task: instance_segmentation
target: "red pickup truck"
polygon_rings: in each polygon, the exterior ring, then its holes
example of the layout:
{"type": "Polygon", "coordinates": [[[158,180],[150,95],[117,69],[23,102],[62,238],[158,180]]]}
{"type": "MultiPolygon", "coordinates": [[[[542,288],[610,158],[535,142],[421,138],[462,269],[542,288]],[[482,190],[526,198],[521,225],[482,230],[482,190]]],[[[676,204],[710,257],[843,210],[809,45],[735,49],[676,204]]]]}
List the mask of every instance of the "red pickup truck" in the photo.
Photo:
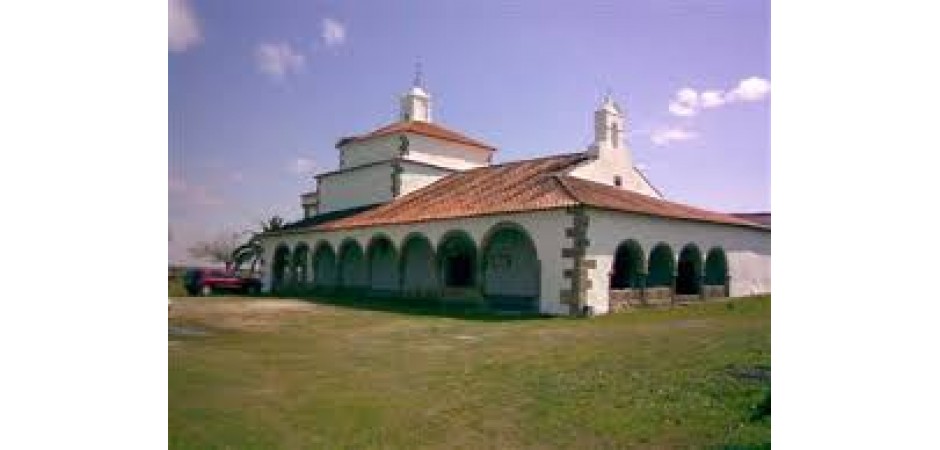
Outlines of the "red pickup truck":
{"type": "Polygon", "coordinates": [[[243,277],[233,272],[217,269],[191,269],[186,271],[183,278],[184,286],[187,291],[191,295],[210,295],[216,292],[226,291],[243,293],[248,294],[256,294],[260,292],[262,283],[259,279],[251,277],[243,277]]]}

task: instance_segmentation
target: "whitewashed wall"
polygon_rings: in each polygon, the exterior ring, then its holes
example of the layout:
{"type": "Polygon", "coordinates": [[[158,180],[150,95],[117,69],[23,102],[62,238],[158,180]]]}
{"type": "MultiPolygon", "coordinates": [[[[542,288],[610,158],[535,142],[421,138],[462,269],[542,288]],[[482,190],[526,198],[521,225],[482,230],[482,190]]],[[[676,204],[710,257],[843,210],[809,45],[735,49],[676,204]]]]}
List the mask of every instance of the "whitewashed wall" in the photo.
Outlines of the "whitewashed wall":
{"type": "Polygon", "coordinates": [[[400,195],[405,195],[422,188],[454,172],[452,171],[402,161],[401,166],[402,171],[400,174],[400,195]]]}
{"type": "Polygon", "coordinates": [[[656,191],[652,185],[634,168],[632,177],[625,183],[625,187],[633,191],[655,198],[663,198],[658,191],[656,191]]]}
{"type": "Polygon", "coordinates": [[[408,133],[409,144],[408,151],[404,159],[423,162],[458,170],[464,170],[482,166],[488,164],[487,158],[490,152],[475,147],[414,134],[408,133]]]}
{"type": "Polygon", "coordinates": [[[400,136],[406,135],[408,139],[408,152],[403,158],[458,170],[463,170],[487,165],[490,152],[471,146],[411,133],[400,133],[349,143],[340,148],[340,168],[345,169],[396,158],[400,155],[401,143],[400,136]]]}
{"type": "Polygon", "coordinates": [[[340,148],[340,169],[350,168],[381,161],[387,161],[399,155],[400,141],[398,135],[390,135],[370,139],[365,141],[358,141],[347,144],[340,148]]]}
{"type": "Polygon", "coordinates": [[[598,314],[608,311],[609,275],[612,271],[613,256],[618,244],[628,239],[634,239],[640,244],[648,261],[650,252],[657,243],[664,242],[671,247],[677,260],[683,246],[689,243],[695,243],[702,253],[703,263],[709,249],[718,246],[722,247],[726,253],[731,281],[731,296],[769,293],[771,286],[770,273],[771,232],[735,226],[677,220],[620,212],[592,209],[588,210],[589,219],[588,238],[590,242],[586,258],[594,258],[598,265],[591,272],[592,286],[588,293],[588,302],[598,314]]]}
{"type": "Polygon", "coordinates": [[[319,213],[323,213],[376,203],[390,201],[392,197],[392,166],[390,162],[328,176],[320,177],[318,181],[319,199],[319,213]]]}
{"type": "Polygon", "coordinates": [[[568,314],[568,306],[560,303],[559,292],[570,287],[570,279],[564,278],[564,270],[572,268],[571,258],[561,258],[562,248],[569,245],[570,240],[565,238],[564,228],[571,226],[572,218],[563,210],[545,211],[444,220],[423,223],[362,228],[341,231],[296,233],[266,236],[263,240],[265,272],[265,290],[269,289],[271,285],[273,255],[276,247],[283,243],[294,249],[299,242],[307,242],[312,253],[321,239],[329,242],[337,253],[341,242],[348,237],[355,239],[366,253],[369,240],[376,234],[383,233],[390,237],[398,253],[405,237],[412,232],[420,232],[430,239],[436,251],[442,236],[450,230],[463,230],[473,238],[479,253],[483,238],[492,227],[503,221],[514,222],[526,229],[536,246],[541,268],[541,278],[539,287],[541,294],[540,311],[547,314],[568,314]]]}

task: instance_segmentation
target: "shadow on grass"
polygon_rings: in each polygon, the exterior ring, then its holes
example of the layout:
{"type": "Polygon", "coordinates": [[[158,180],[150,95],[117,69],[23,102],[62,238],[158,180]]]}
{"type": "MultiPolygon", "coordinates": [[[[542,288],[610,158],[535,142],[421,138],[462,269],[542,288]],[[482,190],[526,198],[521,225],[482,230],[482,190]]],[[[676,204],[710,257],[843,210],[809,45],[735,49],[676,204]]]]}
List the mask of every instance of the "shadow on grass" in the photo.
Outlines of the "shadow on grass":
{"type": "Polygon", "coordinates": [[[293,298],[315,303],[353,309],[388,312],[418,316],[440,317],[493,322],[545,319],[554,317],[531,311],[506,310],[490,308],[476,300],[447,300],[428,298],[390,297],[351,293],[314,293],[306,292],[300,293],[283,292],[276,294],[261,294],[260,297],[279,298],[293,298]]]}

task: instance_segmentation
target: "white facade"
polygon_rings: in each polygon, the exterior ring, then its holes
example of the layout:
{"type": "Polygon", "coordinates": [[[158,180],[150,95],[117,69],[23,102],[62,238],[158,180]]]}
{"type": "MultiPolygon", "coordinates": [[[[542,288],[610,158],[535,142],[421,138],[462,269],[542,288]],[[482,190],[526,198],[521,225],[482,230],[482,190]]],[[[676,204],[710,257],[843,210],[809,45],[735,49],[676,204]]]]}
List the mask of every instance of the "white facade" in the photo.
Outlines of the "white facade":
{"type": "Polygon", "coordinates": [[[403,196],[427,186],[436,181],[454,172],[454,171],[413,163],[406,160],[399,163],[401,170],[399,174],[399,184],[400,188],[399,195],[403,196]]]}
{"type": "Polygon", "coordinates": [[[596,260],[596,268],[591,271],[591,286],[587,295],[587,302],[599,313],[606,313],[609,306],[609,277],[613,269],[613,256],[619,244],[629,239],[637,241],[648,259],[652,248],[662,241],[670,246],[676,259],[684,246],[695,243],[704,256],[712,247],[721,247],[727,257],[731,296],[741,296],[770,293],[771,231],[737,226],[679,220],[613,211],[588,209],[589,220],[587,258],[596,260]]]}
{"type": "MultiPolygon", "coordinates": [[[[591,284],[581,301],[599,315],[610,311],[609,289],[614,253],[619,245],[630,238],[639,243],[647,261],[653,248],[660,243],[666,243],[672,250],[675,261],[685,246],[693,244],[700,250],[703,257],[711,248],[720,247],[726,255],[732,297],[770,293],[770,231],[737,226],[679,220],[591,208],[585,208],[589,223],[586,234],[588,244],[583,258],[593,262],[586,275],[591,284]]],[[[354,241],[367,259],[370,241],[388,237],[399,259],[406,238],[416,233],[428,238],[436,254],[445,234],[452,231],[466,232],[473,240],[479,258],[483,258],[484,242],[498,225],[513,224],[522,228],[534,244],[537,255],[538,311],[545,314],[564,315],[573,312],[562,298],[562,292],[572,288],[572,280],[564,274],[574,268],[574,258],[564,256],[564,249],[570,246],[570,240],[566,238],[566,230],[572,226],[573,216],[564,209],[444,220],[409,224],[379,226],[334,231],[289,233],[267,236],[263,242],[267,278],[264,283],[267,289],[272,283],[271,262],[276,249],[284,245],[292,251],[304,242],[311,249],[306,262],[307,282],[311,281],[317,276],[312,257],[316,248],[326,241],[338,256],[345,241],[354,241]]],[[[394,292],[396,283],[400,282],[397,273],[373,276],[371,289],[394,292]]],[[[525,289],[528,280],[498,280],[511,288],[525,289]]],[[[436,279],[438,274],[427,274],[429,279],[436,279]]],[[[359,273],[357,282],[366,282],[359,273]]]]}
{"type": "Polygon", "coordinates": [[[416,85],[411,88],[406,94],[402,96],[401,103],[401,115],[400,117],[402,121],[414,121],[431,122],[431,102],[430,95],[422,88],[418,86],[419,80],[416,80],[416,85]]]}
{"type": "Polygon", "coordinates": [[[407,150],[403,156],[404,159],[426,163],[458,170],[465,170],[488,165],[492,152],[478,147],[420,135],[408,133],[408,143],[407,150]]]}
{"type": "Polygon", "coordinates": [[[604,101],[594,115],[594,127],[595,135],[593,144],[588,148],[587,153],[592,158],[568,173],[572,176],[636,192],[656,198],[662,197],[635,168],[633,164],[632,151],[624,137],[626,130],[626,120],[620,108],[610,97],[606,97],[604,101]]]}
{"type": "Polygon", "coordinates": [[[401,154],[401,148],[402,144],[399,136],[395,135],[387,135],[360,141],[350,142],[339,147],[340,157],[340,170],[343,170],[378,162],[387,161],[397,157],[401,154]]]}
{"type": "Polygon", "coordinates": [[[573,268],[571,260],[562,257],[562,248],[566,246],[565,229],[571,225],[571,216],[563,210],[546,211],[444,220],[402,225],[392,225],[323,232],[294,233],[268,236],[263,241],[266,271],[265,290],[270,289],[274,272],[271,268],[273,257],[278,246],[285,245],[292,250],[300,243],[306,243],[313,253],[320,241],[328,241],[337,255],[344,240],[351,239],[358,243],[364,253],[368,251],[368,244],[373,237],[380,235],[388,236],[399,253],[405,237],[412,233],[421,233],[430,240],[436,252],[444,234],[453,230],[464,231],[472,237],[479,254],[484,238],[493,227],[503,222],[515,223],[524,228],[535,244],[540,266],[539,295],[539,309],[541,313],[561,315],[569,312],[568,306],[561,303],[560,292],[568,288],[570,281],[563,276],[564,270],[573,268]]]}
{"type": "Polygon", "coordinates": [[[318,210],[320,214],[361,206],[391,201],[393,197],[392,183],[393,165],[391,161],[381,163],[348,171],[318,177],[319,206],[318,210]]]}
{"type": "MultiPolygon", "coordinates": [[[[263,235],[265,286],[270,290],[276,270],[272,270],[277,249],[286,247],[291,253],[304,243],[309,249],[303,268],[301,284],[309,287],[314,280],[324,280],[319,287],[339,285],[341,279],[376,292],[395,293],[412,286],[429,291],[441,290],[443,282],[438,266],[422,261],[418,275],[400,270],[402,247],[408,237],[417,233],[430,241],[432,254],[438,255],[443,237],[454,230],[467,233],[477,250],[479,290],[535,298],[539,312],[547,314],[569,314],[587,306],[597,314],[611,310],[610,278],[618,245],[629,239],[638,243],[646,259],[656,244],[667,243],[677,261],[682,249],[692,243],[704,257],[712,248],[720,248],[726,257],[730,296],[770,293],[770,229],[683,220],[580,206],[569,209],[561,208],[392,225],[383,225],[332,231],[293,230],[269,233],[263,235]],[[314,264],[313,254],[323,242],[331,247],[334,259],[314,264]],[[383,247],[381,258],[370,259],[370,242],[378,242],[380,238],[389,240],[393,251],[383,247]],[[503,241],[490,239],[493,232],[507,226],[522,232],[526,239],[505,232],[503,241]],[[350,242],[358,245],[356,257],[342,262],[342,248],[351,249],[350,242]],[[485,262],[484,251],[492,251],[485,262]],[[520,265],[534,270],[519,270],[520,265]]],[[[318,176],[318,191],[302,197],[321,214],[390,201],[421,189],[453,173],[488,166],[493,152],[472,145],[405,131],[363,139],[352,139],[340,145],[341,170],[318,176]]],[[[624,112],[608,97],[595,113],[594,142],[585,153],[589,159],[566,171],[569,175],[660,199],[662,195],[634,168],[631,151],[624,138],[626,122],[624,112]]],[[[429,94],[416,86],[402,97],[402,120],[431,122],[429,94]]]]}

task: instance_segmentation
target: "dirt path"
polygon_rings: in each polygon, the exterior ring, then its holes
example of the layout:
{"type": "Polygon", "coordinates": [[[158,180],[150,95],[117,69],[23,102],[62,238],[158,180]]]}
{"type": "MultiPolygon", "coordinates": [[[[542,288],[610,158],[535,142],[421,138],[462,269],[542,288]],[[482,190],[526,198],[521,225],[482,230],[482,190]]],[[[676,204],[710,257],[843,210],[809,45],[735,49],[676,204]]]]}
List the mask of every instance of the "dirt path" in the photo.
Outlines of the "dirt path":
{"type": "Polygon", "coordinates": [[[272,331],[277,329],[284,321],[320,312],[324,308],[311,303],[297,300],[211,297],[212,298],[173,299],[170,304],[169,313],[169,320],[175,324],[190,324],[213,329],[240,331],[272,331]]]}

